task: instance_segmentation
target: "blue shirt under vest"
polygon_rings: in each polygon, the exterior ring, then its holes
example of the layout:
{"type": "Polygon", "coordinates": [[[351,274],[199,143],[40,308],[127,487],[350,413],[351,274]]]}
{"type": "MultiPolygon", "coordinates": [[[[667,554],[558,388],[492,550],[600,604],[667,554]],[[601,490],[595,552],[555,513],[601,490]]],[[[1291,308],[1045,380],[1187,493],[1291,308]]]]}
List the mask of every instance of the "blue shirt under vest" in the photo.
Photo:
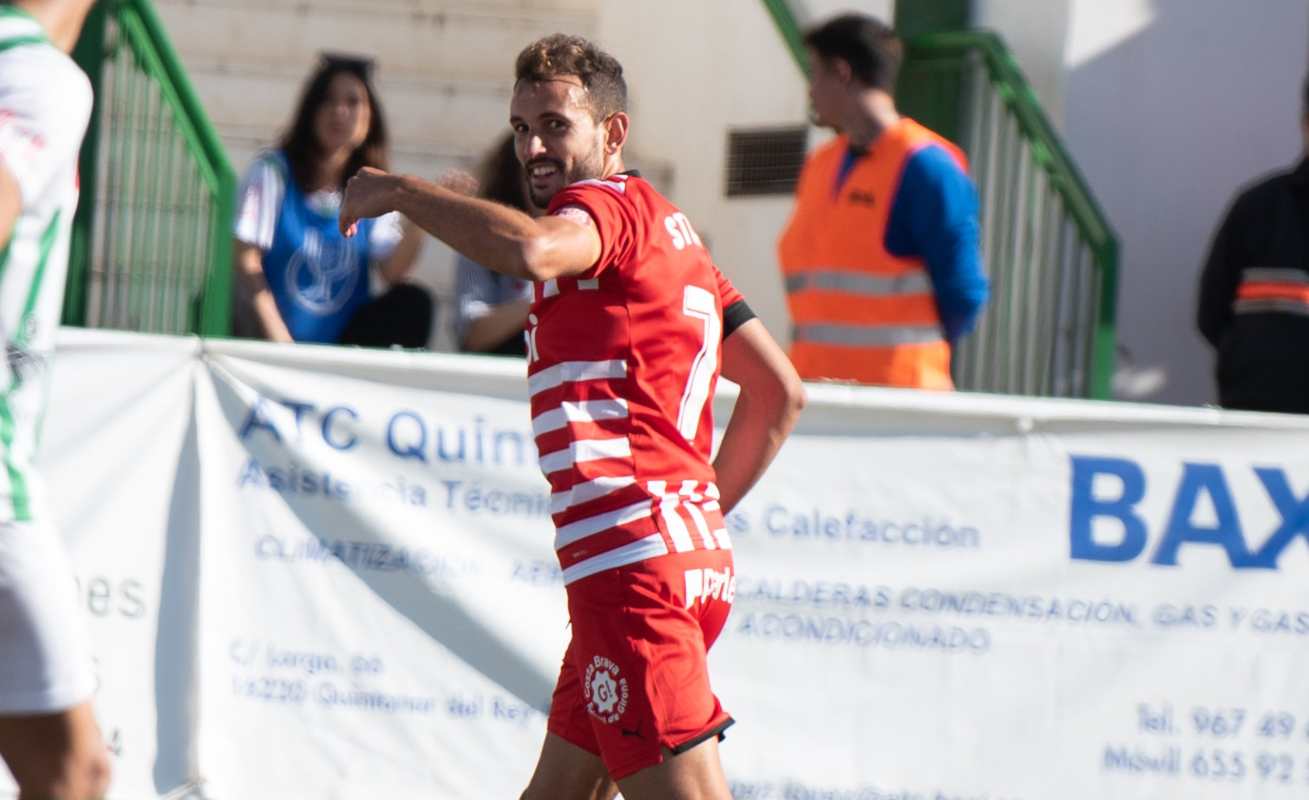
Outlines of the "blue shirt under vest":
{"type": "MultiPolygon", "coordinates": [[[[893,202],[885,236],[885,247],[892,255],[923,260],[930,275],[945,338],[953,344],[973,327],[988,297],[988,282],[982,269],[979,239],[977,192],[971,180],[944,148],[934,144],[923,148],[911,156],[906,164],[893,202]]],[[[833,189],[839,189],[864,153],[850,149],[845,155],[833,189]]]]}

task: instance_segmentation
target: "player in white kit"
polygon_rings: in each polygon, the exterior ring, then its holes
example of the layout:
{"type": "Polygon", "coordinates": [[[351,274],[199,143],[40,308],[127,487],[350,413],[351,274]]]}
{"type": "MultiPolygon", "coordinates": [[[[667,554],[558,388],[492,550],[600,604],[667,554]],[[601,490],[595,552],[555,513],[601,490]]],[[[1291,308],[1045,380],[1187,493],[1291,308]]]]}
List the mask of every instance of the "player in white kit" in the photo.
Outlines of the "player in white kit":
{"type": "Polygon", "coordinates": [[[17,779],[21,800],[79,800],[102,797],[109,781],[109,759],[89,702],[96,684],[71,568],[42,496],[41,484],[32,467],[48,382],[48,367],[62,306],[71,227],[78,200],[78,154],[91,112],[92,94],[88,79],[68,56],[94,0],[14,0],[0,3],[0,330],[5,356],[0,362],[0,757],[17,779]]]}

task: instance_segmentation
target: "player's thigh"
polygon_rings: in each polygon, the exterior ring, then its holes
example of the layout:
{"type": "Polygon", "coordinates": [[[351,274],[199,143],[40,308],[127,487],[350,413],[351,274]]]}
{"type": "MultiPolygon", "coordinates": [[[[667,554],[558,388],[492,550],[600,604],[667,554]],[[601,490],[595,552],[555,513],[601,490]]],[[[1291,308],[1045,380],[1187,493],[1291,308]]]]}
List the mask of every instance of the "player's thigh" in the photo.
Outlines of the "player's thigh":
{"type": "Polygon", "coordinates": [[[618,782],[625,800],[731,800],[731,795],[720,763],[717,738],[711,737],[704,742],[677,755],[667,753],[660,764],[642,770],[618,782]]]}
{"type": "Polygon", "coordinates": [[[579,747],[552,733],[547,733],[540,757],[528,787],[522,795],[522,800],[610,800],[617,794],[617,787],[611,779],[599,757],[579,747]]]}
{"type": "Polygon", "coordinates": [[[20,787],[42,789],[57,785],[76,792],[73,796],[91,796],[91,792],[102,792],[108,780],[110,763],[90,702],[84,702],[66,710],[44,714],[0,716],[0,757],[13,773],[20,787]]]}

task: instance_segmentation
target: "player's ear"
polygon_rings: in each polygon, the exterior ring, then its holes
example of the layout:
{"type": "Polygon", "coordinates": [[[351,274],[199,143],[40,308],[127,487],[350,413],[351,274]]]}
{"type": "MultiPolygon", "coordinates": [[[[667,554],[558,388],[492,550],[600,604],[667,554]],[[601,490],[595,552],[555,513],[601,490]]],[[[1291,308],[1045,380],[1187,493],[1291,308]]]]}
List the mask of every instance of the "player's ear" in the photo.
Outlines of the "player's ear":
{"type": "Polygon", "coordinates": [[[608,156],[620,152],[625,145],[628,136],[630,124],[630,117],[624,112],[616,112],[604,120],[603,125],[605,129],[605,151],[608,156]]]}

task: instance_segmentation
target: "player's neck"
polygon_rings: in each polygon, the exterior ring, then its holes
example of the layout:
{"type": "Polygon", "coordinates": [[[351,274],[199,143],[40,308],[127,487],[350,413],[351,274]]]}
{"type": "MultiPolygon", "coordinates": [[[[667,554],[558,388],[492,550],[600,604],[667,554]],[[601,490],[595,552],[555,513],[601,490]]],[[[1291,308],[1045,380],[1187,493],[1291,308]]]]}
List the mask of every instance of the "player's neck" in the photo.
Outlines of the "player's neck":
{"type": "Polygon", "coordinates": [[[16,0],[15,5],[34,17],[43,28],[53,44],[66,53],[71,52],[76,42],[87,14],[92,4],[92,0],[54,0],[16,0]]]}
{"type": "Polygon", "coordinates": [[[890,95],[879,91],[869,91],[860,94],[853,99],[842,130],[847,136],[852,147],[863,150],[871,146],[881,134],[897,124],[901,118],[890,95]]]}
{"type": "Polygon", "coordinates": [[[627,171],[622,157],[621,152],[606,159],[603,172],[602,170],[601,179],[607,179],[615,175],[627,171]]]}

